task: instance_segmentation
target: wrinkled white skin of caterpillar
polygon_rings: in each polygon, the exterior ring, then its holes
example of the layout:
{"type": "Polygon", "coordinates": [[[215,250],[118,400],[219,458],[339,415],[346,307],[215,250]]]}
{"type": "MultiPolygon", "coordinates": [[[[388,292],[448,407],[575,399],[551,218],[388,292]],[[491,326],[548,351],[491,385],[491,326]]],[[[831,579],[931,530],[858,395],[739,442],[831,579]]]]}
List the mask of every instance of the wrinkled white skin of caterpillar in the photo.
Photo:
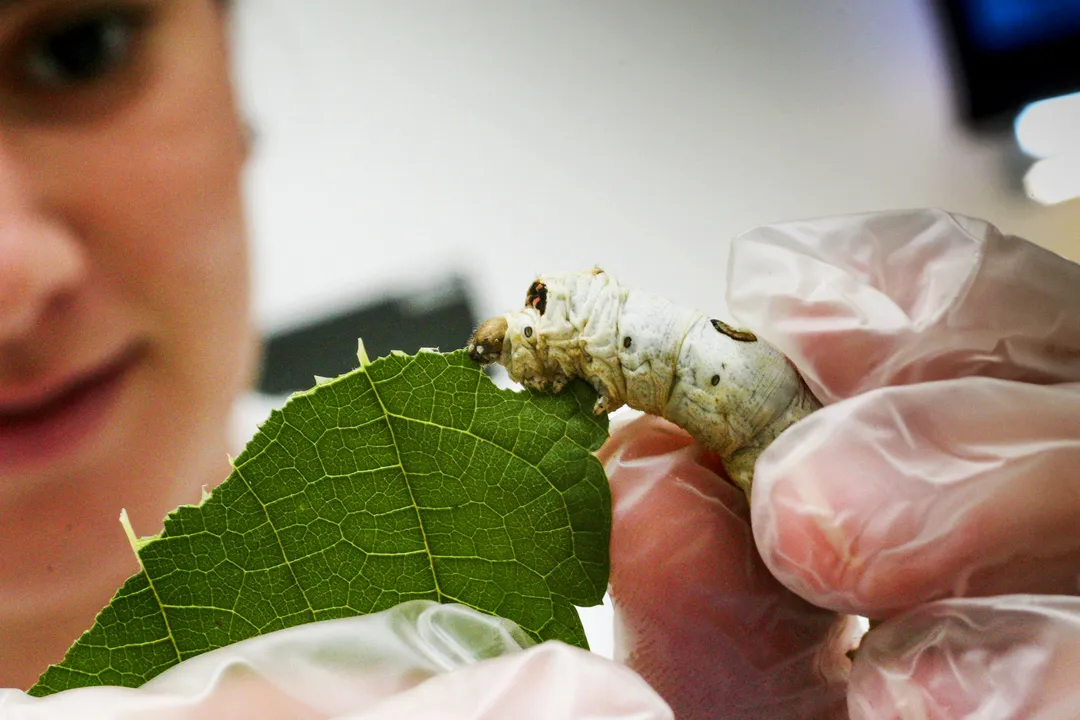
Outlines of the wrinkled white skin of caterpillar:
{"type": "Polygon", "coordinates": [[[732,480],[750,496],[755,459],[785,429],[821,406],[786,357],[762,340],[739,341],[713,327],[710,316],[621,285],[611,276],[597,269],[538,278],[548,288],[544,315],[532,307],[504,315],[508,325],[499,361],[513,380],[531,388],[561,391],[572,378],[585,378],[599,393],[595,412],[610,412],[625,404],[646,413],[661,416],[683,428],[702,445],[719,453],[732,480]]]}

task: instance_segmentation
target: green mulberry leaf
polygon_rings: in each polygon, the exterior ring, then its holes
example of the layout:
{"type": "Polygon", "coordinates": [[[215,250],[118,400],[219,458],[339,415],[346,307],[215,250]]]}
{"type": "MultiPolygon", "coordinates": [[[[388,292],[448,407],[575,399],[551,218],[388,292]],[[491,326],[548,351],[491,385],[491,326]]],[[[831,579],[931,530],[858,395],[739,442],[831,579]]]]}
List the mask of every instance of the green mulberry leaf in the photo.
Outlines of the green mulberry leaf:
{"type": "Polygon", "coordinates": [[[595,395],[580,381],[559,396],[500,390],[460,351],[447,354],[425,351],[413,357],[395,353],[298,395],[272,414],[235,462],[232,474],[199,505],[179,507],[166,518],[162,534],[135,542],[143,570],[128,580],[60,664],[49,668],[30,692],[38,696],[84,685],[139,685],[184,659],[263,633],[316,620],[376,612],[418,597],[460,603],[513,620],[537,640],[556,639],[584,647],[586,640],[575,607],[599,604],[607,585],[610,498],[603,468],[593,454],[606,437],[606,419],[591,414],[595,395]]]}

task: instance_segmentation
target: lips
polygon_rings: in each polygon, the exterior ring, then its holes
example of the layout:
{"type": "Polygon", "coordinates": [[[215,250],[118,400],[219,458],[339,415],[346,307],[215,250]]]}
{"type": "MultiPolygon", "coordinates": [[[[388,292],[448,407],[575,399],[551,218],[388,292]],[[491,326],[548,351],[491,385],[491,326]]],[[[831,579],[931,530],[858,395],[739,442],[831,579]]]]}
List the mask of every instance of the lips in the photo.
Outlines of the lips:
{"type": "Polygon", "coordinates": [[[0,470],[42,463],[73,453],[103,427],[110,409],[114,406],[126,379],[142,354],[141,348],[134,347],[97,366],[64,381],[54,390],[32,393],[28,396],[0,403],[0,470]]]}

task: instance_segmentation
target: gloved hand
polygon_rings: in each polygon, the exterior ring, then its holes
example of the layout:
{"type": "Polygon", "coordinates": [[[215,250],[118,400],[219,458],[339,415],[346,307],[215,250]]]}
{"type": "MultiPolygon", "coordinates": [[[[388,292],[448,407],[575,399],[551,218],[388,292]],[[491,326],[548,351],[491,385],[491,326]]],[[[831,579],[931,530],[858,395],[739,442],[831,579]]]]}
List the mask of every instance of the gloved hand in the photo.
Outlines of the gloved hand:
{"type": "Polygon", "coordinates": [[[15,690],[0,690],[0,719],[5,720],[107,720],[184,720],[230,718],[336,718],[358,720],[404,720],[411,717],[450,720],[672,720],[671,711],[634,672],[596,655],[556,642],[534,645],[514,623],[482,614],[464,607],[417,600],[371,615],[312,623],[264,635],[195,657],[164,672],[140,688],[95,687],[70,690],[37,700],[15,690]]]}
{"type": "Polygon", "coordinates": [[[612,593],[627,639],[621,654],[659,690],[681,719],[704,717],[814,718],[844,711],[836,665],[837,636],[824,619],[765,579],[761,559],[773,576],[815,605],[887,620],[862,642],[846,691],[851,718],[1075,718],[1080,712],[1080,521],[1080,267],[979,221],[934,210],[844,217],[758,228],[734,241],[729,274],[728,307],[737,320],[785,352],[826,407],[786,431],[757,461],[750,517],[760,558],[751,545],[746,509],[680,434],[649,418],[620,431],[605,450],[615,496],[612,593]]]}

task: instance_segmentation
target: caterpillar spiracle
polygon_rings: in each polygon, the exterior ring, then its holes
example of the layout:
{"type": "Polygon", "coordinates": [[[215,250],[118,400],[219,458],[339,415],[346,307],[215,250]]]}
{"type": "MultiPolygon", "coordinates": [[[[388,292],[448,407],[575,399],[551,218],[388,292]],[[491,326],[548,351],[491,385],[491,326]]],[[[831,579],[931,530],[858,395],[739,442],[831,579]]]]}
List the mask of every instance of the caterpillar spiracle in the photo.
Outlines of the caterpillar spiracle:
{"type": "Polygon", "coordinates": [[[598,269],[539,277],[529,288],[524,308],[486,321],[474,332],[467,345],[468,356],[481,364],[498,363],[505,366],[511,379],[527,387],[560,392],[574,378],[584,378],[598,391],[595,413],[611,412],[624,404],[646,413],[661,416],[681,427],[705,447],[719,454],[730,477],[749,497],[755,461],[764,449],[787,427],[822,406],[785,356],[747,330],[737,329],[719,319],[619,283],[614,277],[598,269]]]}

